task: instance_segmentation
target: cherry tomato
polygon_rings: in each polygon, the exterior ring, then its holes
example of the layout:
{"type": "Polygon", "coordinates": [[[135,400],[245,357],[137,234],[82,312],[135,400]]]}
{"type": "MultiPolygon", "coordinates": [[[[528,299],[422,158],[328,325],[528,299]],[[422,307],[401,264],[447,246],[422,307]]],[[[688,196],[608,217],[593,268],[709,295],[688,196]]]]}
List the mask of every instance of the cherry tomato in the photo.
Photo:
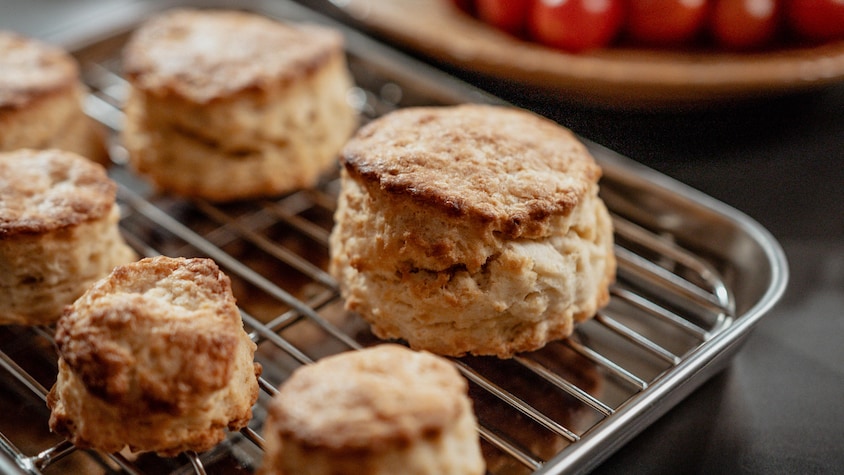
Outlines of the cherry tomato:
{"type": "Polygon", "coordinates": [[[537,41],[545,45],[573,52],[577,52],[606,46],[616,37],[621,28],[624,18],[624,9],[623,0],[535,0],[528,19],[528,29],[531,36],[537,41]]]}
{"type": "Polygon", "coordinates": [[[526,21],[531,4],[533,0],[476,0],[476,16],[482,21],[499,29],[514,35],[518,35],[522,34],[525,28],[526,21]]]}
{"type": "Polygon", "coordinates": [[[695,37],[705,24],[708,6],[708,0],[630,0],[628,4],[627,21],[627,32],[633,40],[650,45],[667,46],[673,46],[688,42],[695,37]]]}
{"type": "Polygon", "coordinates": [[[786,0],[786,18],[791,29],[799,35],[807,39],[822,41],[844,38],[844,0],[786,0]]]}
{"type": "Polygon", "coordinates": [[[780,6],[778,0],[715,0],[711,11],[709,27],[713,37],[718,44],[726,48],[744,50],[763,47],[772,40],[778,29],[780,14],[780,6]]]}

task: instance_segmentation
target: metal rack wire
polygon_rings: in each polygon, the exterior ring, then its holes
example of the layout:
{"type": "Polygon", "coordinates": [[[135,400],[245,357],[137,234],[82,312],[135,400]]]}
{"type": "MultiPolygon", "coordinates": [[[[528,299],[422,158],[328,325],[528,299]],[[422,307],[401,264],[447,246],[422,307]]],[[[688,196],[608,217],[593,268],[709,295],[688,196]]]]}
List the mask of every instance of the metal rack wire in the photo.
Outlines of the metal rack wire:
{"type": "MultiPolygon", "coordinates": [[[[248,333],[259,346],[255,357],[265,368],[253,423],[206,454],[187,453],[173,459],[82,451],[54,437],[36,442],[18,442],[15,427],[0,426],[0,452],[12,458],[21,473],[60,473],[69,465],[103,473],[251,473],[259,462],[263,441],[260,434],[266,403],[290,372],[323,356],[378,343],[359,318],[343,312],[335,281],[324,271],[337,187],[336,178],[326,180],[321,186],[275,199],[222,205],[157,195],[122,165],[123,152],[116,140],[111,151],[116,163],[110,173],[120,185],[118,197],[123,213],[121,228],[128,242],[142,255],[206,256],[214,259],[231,278],[248,333]]],[[[736,308],[730,286],[713,260],[685,247],[680,237],[639,221],[615,200],[608,200],[616,230],[619,281],[612,289],[611,304],[592,320],[580,325],[571,338],[509,360],[479,357],[454,358],[454,364],[469,382],[489,473],[538,473],[556,458],[639,399],[734,322],[736,308]]],[[[42,408],[31,420],[46,426],[44,403],[48,388],[55,379],[55,358],[51,328],[12,328],[0,329],[0,365],[10,378],[6,388],[18,399],[42,408]]],[[[116,132],[120,126],[120,110],[126,86],[119,74],[118,37],[108,49],[98,45],[97,54],[84,60],[85,78],[92,91],[87,107],[90,113],[116,132]]],[[[364,58],[350,56],[350,63],[360,86],[349,94],[366,120],[395,108],[426,102],[439,104],[405,84],[372,72],[364,58]]]]}

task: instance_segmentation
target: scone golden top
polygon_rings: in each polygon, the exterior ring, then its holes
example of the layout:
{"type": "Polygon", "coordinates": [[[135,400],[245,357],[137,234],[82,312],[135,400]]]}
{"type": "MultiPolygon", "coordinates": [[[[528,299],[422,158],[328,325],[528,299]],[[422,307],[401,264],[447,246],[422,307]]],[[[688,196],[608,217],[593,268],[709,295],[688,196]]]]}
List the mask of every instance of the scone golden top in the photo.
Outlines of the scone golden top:
{"type": "Polygon", "coordinates": [[[109,179],[103,167],[86,160],[80,160],[74,153],[57,150],[47,150],[41,151],[25,149],[12,152],[0,153],[0,238],[26,234],[43,233],[102,218],[110,212],[114,204],[117,185],[109,179]]]}
{"type": "Polygon", "coordinates": [[[330,58],[342,43],[341,35],[323,28],[312,26],[291,26],[246,12],[178,9],[168,12],[145,23],[134,35],[127,46],[124,57],[124,68],[134,86],[161,95],[174,94],[199,103],[204,103],[250,89],[261,89],[284,81],[291,82],[299,75],[310,74],[330,58]]]}
{"type": "Polygon", "coordinates": [[[238,344],[242,325],[230,287],[230,280],[211,260],[156,257],[116,268],[108,278],[100,281],[65,311],[57,326],[56,341],[61,357],[80,379],[90,393],[112,404],[132,403],[138,411],[181,413],[199,396],[225,387],[231,378],[234,364],[232,357],[238,344]]]}
{"type": "Polygon", "coordinates": [[[57,47],[7,31],[0,31],[0,92],[0,111],[4,108],[16,108],[26,105],[30,100],[43,94],[75,87],[78,70],[76,62],[64,51],[57,47]]]}
{"type": "Polygon", "coordinates": [[[398,196],[407,196],[420,203],[438,208],[452,216],[475,220],[510,238],[535,238],[546,234],[549,218],[569,213],[599,178],[601,171],[580,141],[569,131],[548,120],[523,110],[480,105],[464,105],[450,108],[416,108],[397,111],[364,127],[344,148],[341,159],[348,172],[367,186],[398,196]]]}
{"type": "Polygon", "coordinates": [[[420,438],[435,437],[457,420],[466,409],[464,403],[467,390],[467,383],[446,360],[427,353],[414,352],[398,345],[383,344],[366,350],[340,354],[324,358],[314,365],[301,368],[286,381],[268,409],[271,417],[282,435],[292,435],[305,446],[325,448],[341,451],[350,450],[388,450],[406,445],[420,438]]]}

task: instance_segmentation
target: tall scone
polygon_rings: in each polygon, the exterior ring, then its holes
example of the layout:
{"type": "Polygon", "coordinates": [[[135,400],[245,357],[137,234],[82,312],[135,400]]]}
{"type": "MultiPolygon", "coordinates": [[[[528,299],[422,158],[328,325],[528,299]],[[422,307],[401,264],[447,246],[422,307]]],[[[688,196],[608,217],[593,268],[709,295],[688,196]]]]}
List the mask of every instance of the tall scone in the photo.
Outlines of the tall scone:
{"type": "Polygon", "coordinates": [[[476,105],[403,109],[365,125],[342,151],[342,185],[330,245],[330,272],[338,279],[347,310],[361,314],[380,338],[404,338],[412,347],[448,355],[476,354],[509,357],[515,353],[540,348],[549,341],[569,336],[574,322],[588,319],[609,300],[608,288],[615,276],[612,228],[607,209],[597,193],[601,171],[582,143],[569,131],[548,120],[519,109],[476,105]]]}
{"type": "Polygon", "coordinates": [[[479,475],[484,473],[485,464],[481,455],[478,434],[467,383],[447,360],[428,353],[412,351],[400,345],[384,344],[363,350],[343,353],[325,358],[312,365],[299,368],[281,387],[269,405],[264,429],[265,455],[259,473],[266,475],[335,475],[339,474],[370,475],[412,474],[417,475],[479,475]]]}
{"type": "Polygon", "coordinates": [[[124,241],[118,230],[119,210],[115,202],[117,185],[107,176],[104,167],[69,151],[22,149],[14,152],[0,152],[0,324],[49,324],[58,319],[64,306],[70,304],[95,281],[108,274],[115,266],[136,260],[136,254],[124,241]]]}
{"type": "Polygon", "coordinates": [[[11,151],[23,148],[47,149],[54,148],[71,151],[104,165],[108,164],[104,130],[99,124],[84,113],[83,100],[86,91],[79,77],[79,67],[75,59],[62,49],[12,32],[0,31],[0,151],[11,151]]]}
{"type": "Polygon", "coordinates": [[[60,357],[57,381],[48,396],[47,403],[51,410],[50,429],[66,437],[78,447],[115,453],[126,446],[135,451],[149,451],[171,457],[185,450],[206,451],[224,439],[226,429],[237,430],[245,426],[252,417],[251,408],[258,396],[257,378],[262,368],[253,359],[256,346],[245,332],[231,289],[229,279],[211,259],[155,257],[118,267],[67,308],[57,324],[56,341],[60,357]]]}
{"type": "Polygon", "coordinates": [[[337,153],[357,125],[356,113],[345,99],[352,82],[346,63],[341,35],[333,30],[311,25],[288,25],[245,12],[179,9],[165,13],[148,21],[136,31],[124,51],[124,70],[131,86],[123,135],[132,166],[160,188],[178,194],[224,201],[275,195],[315,185],[324,173],[335,170],[337,153]]]}

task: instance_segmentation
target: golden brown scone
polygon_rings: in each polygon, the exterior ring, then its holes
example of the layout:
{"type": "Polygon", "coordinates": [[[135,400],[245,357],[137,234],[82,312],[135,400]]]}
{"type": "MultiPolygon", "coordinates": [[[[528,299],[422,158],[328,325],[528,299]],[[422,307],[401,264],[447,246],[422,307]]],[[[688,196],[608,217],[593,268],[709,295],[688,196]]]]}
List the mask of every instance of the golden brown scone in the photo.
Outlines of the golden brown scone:
{"type": "Polygon", "coordinates": [[[252,361],[256,346],[245,333],[228,278],[211,259],[155,257],[118,267],[106,278],[98,282],[62,314],[56,333],[56,343],[60,354],[58,378],[48,397],[48,405],[51,409],[50,428],[80,447],[115,453],[127,446],[134,451],[152,451],[171,457],[185,450],[206,451],[224,439],[226,429],[237,430],[245,426],[252,417],[251,408],[258,396],[257,378],[262,367],[252,361]]]}
{"type": "Polygon", "coordinates": [[[455,356],[467,353],[508,357],[517,352],[538,349],[551,340],[567,337],[572,332],[573,322],[587,319],[608,301],[608,287],[615,277],[612,229],[607,209],[597,194],[600,169],[581,142],[569,131],[548,120],[519,109],[476,105],[405,109],[390,114],[363,127],[342,151],[342,185],[332,234],[330,272],[338,279],[347,309],[358,313],[372,325],[373,333],[382,338],[403,338],[414,348],[455,356]]]}
{"type": "Polygon", "coordinates": [[[352,81],[346,66],[342,37],[334,31],[316,26],[292,26],[244,12],[204,10],[173,10],[146,22],[131,39],[124,53],[124,69],[131,86],[123,135],[132,166],[162,189],[179,194],[223,201],[274,195],[315,185],[323,174],[335,169],[338,151],[357,125],[356,113],[345,100],[352,81]]]}
{"type": "Polygon", "coordinates": [[[484,474],[484,467],[472,405],[467,395],[467,383],[447,360],[428,353],[416,352],[395,344],[383,344],[363,350],[343,353],[325,358],[312,365],[299,368],[281,387],[269,405],[264,430],[265,456],[259,473],[283,475],[303,474],[314,475],[461,475],[484,474]]]}
{"type": "Polygon", "coordinates": [[[47,149],[54,148],[72,151],[104,165],[109,165],[103,128],[84,113],[82,104],[86,91],[79,78],[79,70],[75,59],[62,49],[10,32],[0,31],[0,112],[0,151],[9,151],[25,148],[47,149]]]}
{"type": "Polygon", "coordinates": [[[0,324],[48,324],[58,319],[64,306],[70,304],[95,281],[108,274],[115,266],[136,260],[136,254],[124,241],[118,230],[119,210],[115,202],[116,184],[107,176],[103,167],[69,151],[24,149],[13,152],[0,152],[0,324]]]}

